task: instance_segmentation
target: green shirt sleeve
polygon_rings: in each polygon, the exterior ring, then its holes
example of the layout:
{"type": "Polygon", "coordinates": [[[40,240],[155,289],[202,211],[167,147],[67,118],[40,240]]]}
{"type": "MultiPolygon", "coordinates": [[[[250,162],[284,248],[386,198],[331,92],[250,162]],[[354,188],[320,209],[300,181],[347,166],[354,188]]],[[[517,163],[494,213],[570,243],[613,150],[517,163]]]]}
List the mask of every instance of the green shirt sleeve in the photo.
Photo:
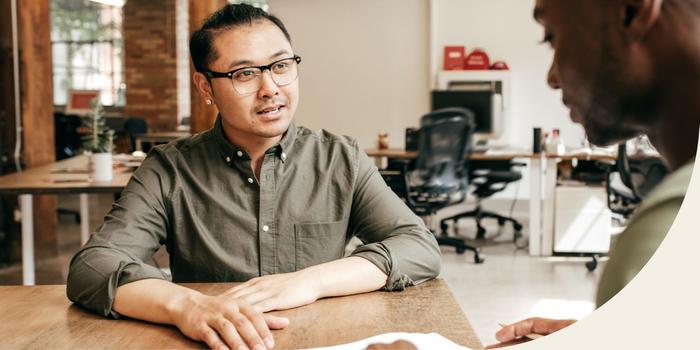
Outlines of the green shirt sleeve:
{"type": "Polygon", "coordinates": [[[386,184],[374,165],[364,152],[356,148],[358,155],[358,175],[354,189],[351,214],[349,222],[350,228],[365,244],[357,248],[351,255],[363,257],[376,265],[389,277],[384,289],[389,291],[402,290],[406,287],[434,278],[441,272],[440,252],[436,239],[424,224],[386,184]]]}
{"type": "Polygon", "coordinates": [[[70,300],[94,312],[115,318],[119,316],[112,308],[117,287],[134,281],[151,278],[164,279],[163,272],[146,263],[165,241],[168,223],[165,197],[171,185],[164,174],[169,173],[161,155],[155,149],[134,174],[118,201],[114,203],[103,224],[71,261],[67,283],[67,295],[70,300]]]}

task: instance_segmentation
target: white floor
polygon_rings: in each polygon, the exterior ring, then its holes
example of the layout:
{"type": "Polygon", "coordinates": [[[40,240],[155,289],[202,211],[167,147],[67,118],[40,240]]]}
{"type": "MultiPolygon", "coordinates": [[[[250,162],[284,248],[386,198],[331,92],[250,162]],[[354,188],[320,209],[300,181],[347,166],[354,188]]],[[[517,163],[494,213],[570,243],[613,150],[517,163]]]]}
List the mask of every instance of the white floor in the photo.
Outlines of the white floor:
{"type": "MultiPolygon", "coordinates": [[[[588,258],[530,257],[526,248],[517,250],[512,240],[513,236],[512,229],[509,224],[499,233],[498,228],[493,222],[486,225],[487,235],[481,249],[486,262],[476,265],[473,261],[473,255],[470,251],[458,256],[453,248],[442,247],[443,261],[441,277],[446,280],[460,306],[481,339],[484,346],[496,342],[494,334],[500,328],[499,323],[505,324],[533,316],[556,318],[567,318],[580,319],[593,311],[597,281],[604,266],[603,261],[593,273],[584,268],[588,258]]],[[[483,204],[485,208],[494,210],[502,214],[510,213],[511,202],[495,201],[483,204]]],[[[474,239],[475,225],[473,219],[463,219],[459,226],[459,233],[474,239]]],[[[518,209],[525,207],[525,203],[518,202],[513,215],[525,226],[524,233],[527,234],[527,214],[518,209]]],[[[462,208],[448,209],[434,220],[471,207],[466,206],[462,208]]],[[[519,245],[526,244],[527,238],[519,241],[519,245]]]]}

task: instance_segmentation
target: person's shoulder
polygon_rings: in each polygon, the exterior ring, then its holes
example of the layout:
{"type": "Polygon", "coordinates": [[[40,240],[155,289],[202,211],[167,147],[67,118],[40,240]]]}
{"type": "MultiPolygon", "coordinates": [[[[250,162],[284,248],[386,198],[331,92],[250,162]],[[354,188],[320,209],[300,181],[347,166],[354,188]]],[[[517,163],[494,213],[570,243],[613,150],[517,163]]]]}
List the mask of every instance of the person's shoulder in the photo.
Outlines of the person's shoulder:
{"type": "Polygon", "coordinates": [[[661,206],[668,206],[669,203],[676,203],[679,209],[681,203],[684,198],[691,178],[694,162],[690,162],[667,176],[649,195],[642,203],[638,211],[638,215],[648,215],[651,211],[653,214],[654,208],[661,206]]]}
{"type": "Polygon", "coordinates": [[[175,140],[172,141],[165,144],[155,146],[152,148],[152,152],[158,153],[167,158],[172,158],[173,156],[185,154],[206,146],[212,141],[212,135],[211,130],[206,130],[206,131],[198,133],[175,140]]]}
{"type": "Polygon", "coordinates": [[[296,142],[303,144],[319,144],[343,146],[351,148],[357,147],[357,143],[356,139],[349,136],[336,134],[324,129],[320,129],[315,131],[299,125],[296,130],[296,142]]]}

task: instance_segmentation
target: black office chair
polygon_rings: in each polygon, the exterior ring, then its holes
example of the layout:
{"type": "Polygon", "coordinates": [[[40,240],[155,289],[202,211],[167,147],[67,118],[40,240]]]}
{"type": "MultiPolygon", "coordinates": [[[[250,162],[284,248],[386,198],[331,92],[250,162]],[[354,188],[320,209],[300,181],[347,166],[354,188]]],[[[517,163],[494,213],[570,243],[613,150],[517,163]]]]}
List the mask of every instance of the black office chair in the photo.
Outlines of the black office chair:
{"type": "Polygon", "coordinates": [[[460,213],[444,219],[440,222],[441,234],[447,235],[448,225],[449,220],[453,222],[453,231],[458,234],[457,224],[460,219],[470,217],[475,219],[477,227],[476,239],[485,239],[486,231],[482,224],[482,220],[486,218],[491,218],[496,219],[499,227],[504,226],[506,222],[510,222],[514,230],[514,240],[521,236],[522,224],[513,218],[490,211],[483,210],[481,202],[494,194],[504,190],[508,184],[520,180],[522,176],[520,172],[514,168],[525,165],[511,160],[489,160],[487,161],[472,161],[470,164],[470,184],[475,186],[472,192],[476,197],[477,201],[475,209],[467,212],[460,213]]]}
{"type": "MultiPolygon", "coordinates": [[[[125,120],[123,125],[125,134],[129,137],[132,152],[136,150],[136,139],[135,135],[140,134],[144,134],[148,132],[148,128],[146,120],[142,118],[138,117],[130,117],[125,120]]],[[[147,152],[150,148],[150,144],[147,146],[144,142],[142,145],[142,151],[147,152]]]]}
{"type": "MultiPolygon", "coordinates": [[[[78,154],[81,147],[81,139],[78,130],[81,126],[81,120],[79,116],[75,115],[68,115],[57,112],[54,113],[55,127],[55,154],[56,160],[63,160],[74,156],[78,154]]],[[[80,223],[81,219],[79,211],[59,207],[56,212],[60,215],[68,215],[73,216],[76,223],[80,223]]]]}
{"type": "MultiPolygon", "coordinates": [[[[380,171],[388,184],[406,203],[413,212],[424,218],[430,218],[439,210],[451,205],[461,203],[467,198],[468,178],[467,174],[468,160],[466,156],[475,126],[473,112],[462,108],[450,108],[432,112],[422,117],[415,165],[411,167],[408,161],[392,161],[386,170],[380,171]]],[[[483,262],[478,248],[466,244],[463,240],[439,234],[436,238],[439,244],[455,247],[458,254],[462,254],[467,250],[473,251],[475,264],[483,262]]]]}
{"type": "Polygon", "coordinates": [[[619,214],[626,219],[633,213],[643,200],[664,178],[670,171],[659,157],[653,157],[639,156],[631,157],[627,155],[626,144],[624,142],[618,145],[618,154],[614,167],[611,168],[606,177],[606,188],[608,196],[608,206],[612,212],[619,214]],[[619,181],[615,180],[619,177],[619,181]]]}

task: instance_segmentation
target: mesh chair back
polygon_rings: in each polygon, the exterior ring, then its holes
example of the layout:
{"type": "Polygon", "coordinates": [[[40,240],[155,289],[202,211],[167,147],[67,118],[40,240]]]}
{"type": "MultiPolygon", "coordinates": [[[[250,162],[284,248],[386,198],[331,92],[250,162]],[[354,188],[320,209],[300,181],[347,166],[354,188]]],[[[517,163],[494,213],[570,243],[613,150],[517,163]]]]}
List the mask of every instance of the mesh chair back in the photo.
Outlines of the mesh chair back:
{"type": "Polygon", "coordinates": [[[463,108],[448,108],[435,111],[422,117],[417,158],[415,168],[423,186],[448,188],[463,187],[466,180],[465,170],[467,162],[466,156],[475,126],[473,112],[463,108]]]}

